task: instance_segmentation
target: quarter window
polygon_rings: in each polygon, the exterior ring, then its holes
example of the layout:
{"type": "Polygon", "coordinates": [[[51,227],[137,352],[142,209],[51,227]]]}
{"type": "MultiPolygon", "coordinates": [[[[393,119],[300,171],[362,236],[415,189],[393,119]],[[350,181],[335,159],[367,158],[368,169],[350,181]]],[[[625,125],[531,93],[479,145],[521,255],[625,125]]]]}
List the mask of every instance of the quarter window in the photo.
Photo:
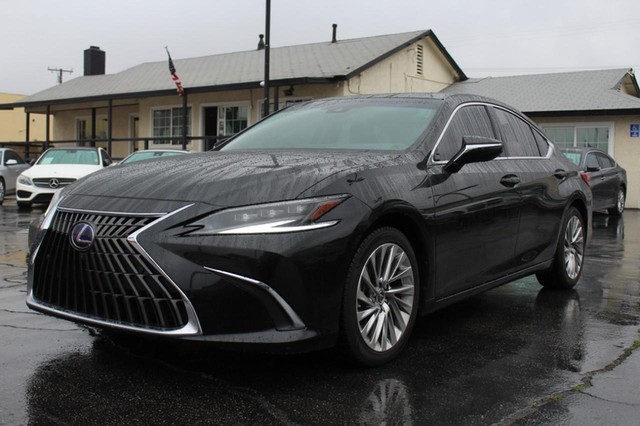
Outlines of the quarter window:
{"type": "Polygon", "coordinates": [[[457,111],[451,121],[443,137],[437,147],[433,157],[434,161],[448,161],[459,151],[462,146],[462,140],[464,136],[481,136],[489,138],[495,138],[491,123],[485,107],[481,105],[474,105],[464,107],[457,111]]]}

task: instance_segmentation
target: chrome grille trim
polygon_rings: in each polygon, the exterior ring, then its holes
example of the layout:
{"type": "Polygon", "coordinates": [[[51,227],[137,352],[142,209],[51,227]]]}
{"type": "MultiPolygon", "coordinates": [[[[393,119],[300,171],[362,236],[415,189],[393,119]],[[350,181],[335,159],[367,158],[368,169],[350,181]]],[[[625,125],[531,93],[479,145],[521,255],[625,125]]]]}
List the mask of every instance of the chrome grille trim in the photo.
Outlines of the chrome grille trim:
{"type": "MultiPolygon", "coordinates": [[[[201,334],[201,329],[195,310],[184,293],[138,242],[137,237],[143,232],[192,205],[188,205],[167,214],[143,215],[102,212],[75,211],[67,208],[58,209],[48,232],[58,234],[49,236],[49,245],[55,249],[68,243],[68,230],[61,226],[69,228],[86,215],[97,214],[100,220],[106,220],[112,228],[105,231],[103,224],[97,225],[99,238],[91,255],[84,258],[68,249],[66,253],[51,255],[59,261],[69,262],[77,269],[71,273],[82,274],[81,278],[71,276],[60,268],[39,265],[34,255],[33,262],[33,282],[28,295],[28,304],[41,311],[84,323],[152,334],[183,336],[201,334]],[[47,303],[46,292],[56,287],[54,283],[38,282],[46,279],[53,273],[61,281],[72,278],[75,284],[89,282],[87,291],[70,288],[69,284],[60,284],[57,289],[59,295],[55,302],[61,302],[60,293],[65,292],[65,303],[47,303]],[[105,302],[87,301],[88,297],[110,299],[105,302]],[[65,225],[62,221],[66,218],[60,214],[74,215],[65,225]],[[126,227],[132,223],[140,225],[132,232],[126,227]],[[84,262],[81,269],[72,262],[84,262]],[[73,304],[68,300],[75,297],[73,304]],[[167,312],[170,318],[165,322],[167,312]],[[84,309],[77,309],[82,304],[84,309]],[[115,314],[108,309],[115,309],[115,314]],[[92,310],[86,309],[89,304],[92,310]],[[127,311],[121,314],[118,310],[127,311]],[[75,289],[76,293],[69,296],[75,289]]],[[[44,249],[36,255],[42,256],[44,249]]]]}

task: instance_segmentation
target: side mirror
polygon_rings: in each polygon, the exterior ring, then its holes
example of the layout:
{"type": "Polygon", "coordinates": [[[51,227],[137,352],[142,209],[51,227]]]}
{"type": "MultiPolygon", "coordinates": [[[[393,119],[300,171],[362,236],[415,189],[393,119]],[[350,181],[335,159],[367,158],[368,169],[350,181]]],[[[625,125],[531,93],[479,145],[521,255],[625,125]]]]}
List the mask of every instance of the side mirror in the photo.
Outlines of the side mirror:
{"type": "Polygon", "coordinates": [[[601,168],[597,166],[587,166],[586,168],[586,172],[597,172],[601,170],[601,168]]]}
{"type": "Polygon", "coordinates": [[[16,165],[18,164],[17,160],[13,159],[8,159],[5,163],[5,165],[9,166],[16,165]]]}
{"type": "Polygon", "coordinates": [[[493,160],[503,152],[503,144],[500,140],[479,136],[463,136],[462,147],[442,169],[449,173],[456,173],[466,164],[493,160]]]}

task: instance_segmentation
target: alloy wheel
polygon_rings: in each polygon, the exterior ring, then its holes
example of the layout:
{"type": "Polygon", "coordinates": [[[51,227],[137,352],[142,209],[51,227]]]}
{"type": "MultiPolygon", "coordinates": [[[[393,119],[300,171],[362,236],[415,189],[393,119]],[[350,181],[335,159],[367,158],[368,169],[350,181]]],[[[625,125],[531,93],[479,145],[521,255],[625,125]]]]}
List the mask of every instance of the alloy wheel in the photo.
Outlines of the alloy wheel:
{"type": "Polygon", "coordinates": [[[413,310],[415,287],[413,268],[410,260],[405,252],[398,244],[386,243],[377,247],[371,254],[365,263],[360,275],[358,283],[356,304],[358,325],[362,338],[369,348],[377,352],[384,352],[394,347],[406,330],[413,310]]]}
{"type": "Polygon", "coordinates": [[[617,205],[616,205],[618,213],[622,213],[624,211],[625,205],[625,195],[623,190],[619,190],[618,193],[617,201],[617,205]]]}
{"type": "Polygon", "coordinates": [[[564,248],[564,258],[565,270],[568,277],[573,280],[578,276],[581,271],[584,253],[584,236],[582,223],[577,216],[572,216],[569,220],[565,231],[564,248]]]}

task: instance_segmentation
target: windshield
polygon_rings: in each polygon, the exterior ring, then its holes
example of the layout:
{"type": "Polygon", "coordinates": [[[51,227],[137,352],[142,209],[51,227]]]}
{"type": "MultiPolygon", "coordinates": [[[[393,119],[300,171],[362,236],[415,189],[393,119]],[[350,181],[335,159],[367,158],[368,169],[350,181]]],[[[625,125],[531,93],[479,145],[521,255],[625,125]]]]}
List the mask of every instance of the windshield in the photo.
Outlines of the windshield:
{"type": "Polygon", "coordinates": [[[94,150],[64,149],[57,149],[55,150],[50,150],[44,153],[36,163],[40,165],[59,164],[95,165],[100,165],[98,152],[94,150]]]}
{"type": "Polygon", "coordinates": [[[576,165],[580,166],[582,154],[579,152],[563,152],[566,158],[567,158],[576,165]]]}
{"type": "Polygon", "coordinates": [[[440,105],[440,101],[418,102],[396,99],[381,99],[383,100],[352,101],[344,100],[320,101],[291,108],[276,114],[250,128],[223,147],[222,151],[253,149],[327,149],[350,150],[387,150],[400,151],[406,149],[416,142],[430,124],[440,105]]]}
{"type": "Polygon", "coordinates": [[[135,162],[150,159],[164,157],[173,156],[187,153],[183,151],[175,151],[163,151],[159,152],[149,151],[140,151],[132,154],[124,159],[120,164],[135,162]]]}

